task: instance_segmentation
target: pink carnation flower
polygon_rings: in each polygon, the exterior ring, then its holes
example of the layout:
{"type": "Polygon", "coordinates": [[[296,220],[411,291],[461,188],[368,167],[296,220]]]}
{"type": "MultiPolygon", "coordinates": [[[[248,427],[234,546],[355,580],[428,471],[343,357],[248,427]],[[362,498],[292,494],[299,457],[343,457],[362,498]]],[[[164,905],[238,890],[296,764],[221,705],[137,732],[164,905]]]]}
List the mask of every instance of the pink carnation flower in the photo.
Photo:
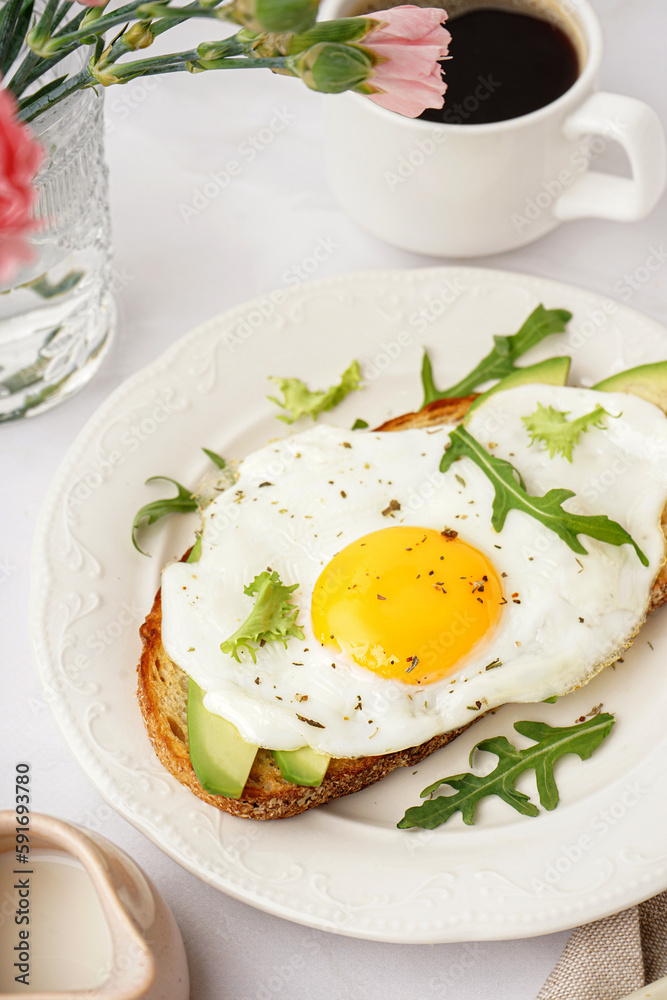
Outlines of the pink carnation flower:
{"type": "Polygon", "coordinates": [[[34,139],[29,129],[16,119],[16,104],[11,94],[5,89],[0,89],[0,280],[7,282],[21,265],[31,259],[33,253],[23,238],[36,226],[31,212],[38,195],[32,183],[43,158],[43,149],[34,139]]]}
{"type": "Polygon", "coordinates": [[[451,37],[449,32],[442,26],[447,17],[445,10],[405,5],[372,14],[383,22],[363,39],[363,46],[383,58],[376,64],[368,82],[375,92],[370,94],[369,98],[383,107],[409,117],[417,117],[427,108],[439,108],[443,107],[446,84],[443,79],[439,60],[446,58],[451,37]]]}

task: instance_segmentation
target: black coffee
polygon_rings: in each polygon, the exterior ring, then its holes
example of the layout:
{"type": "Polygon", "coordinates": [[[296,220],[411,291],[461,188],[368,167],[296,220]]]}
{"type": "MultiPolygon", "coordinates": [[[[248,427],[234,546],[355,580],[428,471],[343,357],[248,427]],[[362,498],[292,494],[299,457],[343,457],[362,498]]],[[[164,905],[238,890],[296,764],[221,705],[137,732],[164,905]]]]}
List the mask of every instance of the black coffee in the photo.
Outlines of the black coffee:
{"type": "Polygon", "coordinates": [[[457,124],[477,124],[501,121],[527,114],[552,102],[570,88],[579,75],[579,60],[574,44],[565,32],[555,24],[529,15],[500,9],[483,8],[473,10],[451,19],[447,24],[452,36],[449,51],[451,58],[442,63],[447,87],[444,107],[438,110],[426,109],[420,117],[425,120],[457,124]]]}

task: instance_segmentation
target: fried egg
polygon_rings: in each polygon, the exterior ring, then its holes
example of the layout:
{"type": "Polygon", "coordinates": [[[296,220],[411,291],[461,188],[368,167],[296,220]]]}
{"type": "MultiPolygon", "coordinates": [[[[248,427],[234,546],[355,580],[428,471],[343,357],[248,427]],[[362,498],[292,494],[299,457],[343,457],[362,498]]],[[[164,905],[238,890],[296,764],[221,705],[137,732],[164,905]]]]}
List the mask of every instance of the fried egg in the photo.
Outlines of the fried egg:
{"type": "Polygon", "coordinates": [[[617,546],[579,535],[587,554],[576,554],[559,536],[522,511],[510,510],[500,533],[491,526],[494,487],[479,466],[463,457],[444,474],[438,469],[452,426],[386,433],[318,425],[258,450],[242,461],[238,480],[203,511],[201,561],[167,565],[162,575],[163,643],[168,654],[205,692],[205,708],[233,723],[248,742],[272,749],[293,750],[305,745],[340,758],[382,754],[413,746],[464,725],[483,712],[507,702],[535,702],[574,690],[619,656],[644,621],[651,587],[665,556],[661,517],[667,496],[667,418],[658,408],[636,397],[576,388],[526,385],[495,394],[469,414],[468,431],[494,455],[513,463],[533,496],[561,487],[575,491],[563,508],[585,515],[605,514],[625,527],[649,561],[645,567],[630,543],[617,546]],[[266,569],[278,572],[283,585],[299,584],[290,597],[305,637],[265,643],[255,654],[241,648],[238,661],[219,648],[249,615],[255,601],[243,589],[266,569]],[[564,411],[574,420],[601,404],[613,418],[581,435],[570,462],[531,440],[521,418],[534,412],[538,403],[564,411]]]}

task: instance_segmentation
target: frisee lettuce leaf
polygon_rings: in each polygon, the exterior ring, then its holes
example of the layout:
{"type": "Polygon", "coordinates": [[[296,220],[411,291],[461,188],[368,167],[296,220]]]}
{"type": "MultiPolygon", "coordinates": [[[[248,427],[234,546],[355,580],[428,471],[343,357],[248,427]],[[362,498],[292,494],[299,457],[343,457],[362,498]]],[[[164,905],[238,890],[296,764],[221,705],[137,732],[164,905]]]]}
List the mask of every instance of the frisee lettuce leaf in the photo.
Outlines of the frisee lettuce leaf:
{"type": "Polygon", "coordinates": [[[289,601],[289,597],[299,584],[284,586],[277,572],[267,570],[257,575],[251,583],[243,588],[247,596],[257,596],[254,606],[247,618],[233,634],[221,644],[221,650],[232,655],[240,663],[239,651],[241,647],[246,648],[256,663],[256,648],[270,641],[279,641],[286,645],[289,638],[304,638],[303,630],[295,623],[299,611],[289,601]]]}
{"type": "Polygon", "coordinates": [[[470,394],[479,386],[488,380],[503,378],[517,367],[514,362],[522,355],[549,335],[563,332],[572,315],[569,311],[560,309],[547,310],[540,304],[528,317],[517,333],[509,336],[495,336],[493,348],[466,377],[447,389],[440,390],[435,386],[430,358],[426,349],[424,353],[421,376],[424,393],[422,408],[437,399],[462,397],[470,394]]]}
{"type": "Polygon", "coordinates": [[[648,566],[648,559],[626,530],[605,515],[581,515],[562,509],[562,503],[576,494],[571,490],[560,488],[550,490],[543,496],[533,496],[528,493],[519,471],[508,461],[492,455],[462,426],[458,426],[449,436],[450,440],[440,464],[440,471],[445,473],[458,458],[469,458],[484,472],[494,487],[495,493],[492,510],[492,525],[496,531],[501,532],[509,510],[516,509],[525,512],[556,533],[575,553],[588,554],[577,535],[582,534],[613,545],[631,544],[643,565],[648,566]]]}
{"type": "Polygon", "coordinates": [[[290,413],[276,416],[277,418],[289,424],[294,423],[300,416],[311,416],[315,421],[319,414],[334,408],[351,392],[362,388],[360,366],[358,361],[354,360],[342,375],[339,383],[326,390],[311,391],[303,381],[295,378],[286,378],[270,377],[270,381],[276,384],[283,395],[282,401],[272,396],[266,397],[290,413]]]}
{"type": "Polygon", "coordinates": [[[601,405],[597,405],[591,412],[568,422],[569,411],[561,411],[549,406],[545,408],[539,402],[533,414],[521,418],[531,437],[531,445],[540,440],[548,447],[550,459],[558,452],[572,463],[572,449],[578,442],[581,434],[591,428],[606,429],[605,417],[617,418],[620,414],[614,415],[605,410],[601,405]]]}
{"type": "Polygon", "coordinates": [[[577,754],[582,761],[589,758],[610,732],[615,722],[614,715],[601,713],[582,723],[566,727],[553,727],[537,721],[521,721],[514,724],[514,729],[520,734],[536,741],[534,745],[520,751],[502,735],[483,740],[472,749],[469,760],[471,767],[475,751],[492,752],[499,758],[495,769],[485,776],[464,773],[438,780],[423,790],[420,797],[432,796],[443,784],[454,789],[454,794],[438,795],[419,806],[408,808],[398,827],[432,829],[444,823],[459,810],[466,825],[472,825],[477,807],[481,799],[489,795],[496,795],[523,815],[536,816],[540,811],[529,797],[515,788],[516,779],[527,770],[534,769],[540,803],[545,810],[552,810],[558,805],[559,795],[553,767],[558,759],[569,753],[577,754]]]}

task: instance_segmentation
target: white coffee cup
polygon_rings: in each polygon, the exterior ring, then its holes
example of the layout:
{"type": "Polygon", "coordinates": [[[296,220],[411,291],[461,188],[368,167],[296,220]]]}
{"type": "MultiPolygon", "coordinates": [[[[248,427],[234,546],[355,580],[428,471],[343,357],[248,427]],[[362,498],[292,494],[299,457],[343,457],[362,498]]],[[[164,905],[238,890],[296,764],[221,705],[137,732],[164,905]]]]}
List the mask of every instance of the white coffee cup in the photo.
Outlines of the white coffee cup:
{"type": "MultiPolygon", "coordinates": [[[[655,111],[637,99],[597,90],[603,48],[600,24],[588,0],[531,0],[531,5],[556,18],[578,48],[581,71],[575,83],[557,100],[521,117],[487,124],[443,124],[408,118],[386,110],[359,94],[348,92],[325,99],[325,132],[329,175],[334,192],[347,213],[368,231],[401,248],[438,256],[472,257],[509,250],[532,242],[567,220],[589,216],[629,222],[648,215],[664,190],[666,177],[665,135],[655,111]],[[633,176],[621,177],[589,168],[611,140],[625,148],[633,176]]],[[[359,0],[323,0],[320,17],[326,19],[348,16],[359,8],[359,0]]]]}

